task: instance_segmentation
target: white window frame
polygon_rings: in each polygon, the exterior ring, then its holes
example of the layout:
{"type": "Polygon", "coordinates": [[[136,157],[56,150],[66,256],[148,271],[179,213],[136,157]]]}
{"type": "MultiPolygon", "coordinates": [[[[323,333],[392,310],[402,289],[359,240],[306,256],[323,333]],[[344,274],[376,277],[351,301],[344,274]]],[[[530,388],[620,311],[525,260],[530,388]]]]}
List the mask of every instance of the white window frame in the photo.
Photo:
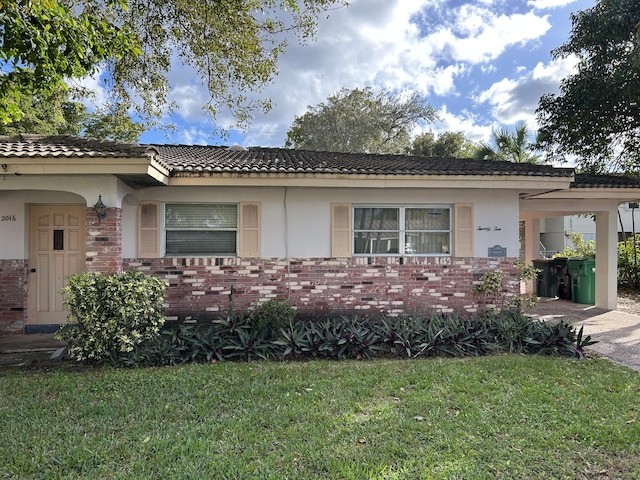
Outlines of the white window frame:
{"type": "Polygon", "coordinates": [[[404,204],[400,205],[394,204],[352,204],[352,223],[351,228],[352,252],[352,256],[410,256],[433,257],[451,257],[454,244],[454,224],[453,220],[454,206],[450,204],[404,204]],[[398,233],[398,252],[388,253],[355,253],[356,241],[355,237],[358,232],[369,232],[377,230],[357,230],[355,227],[356,209],[398,209],[398,230],[388,230],[389,233],[398,233]],[[448,230],[408,230],[405,228],[406,222],[406,209],[436,209],[449,211],[449,226],[448,230]],[[406,237],[407,233],[449,233],[449,243],[447,247],[448,252],[438,253],[418,253],[408,252],[406,237]]]}
{"type": "Polygon", "coordinates": [[[165,257],[175,258],[178,257],[238,257],[239,253],[239,246],[240,240],[239,236],[240,228],[240,204],[236,202],[174,202],[170,201],[162,203],[162,212],[161,216],[162,228],[161,243],[162,241],[162,249],[165,257]],[[166,210],[168,205],[180,205],[184,206],[191,205],[205,205],[236,206],[236,228],[183,228],[167,227],[166,222],[166,210]],[[168,253],[166,247],[167,231],[231,231],[235,232],[235,253],[222,254],[208,253],[168,253]]]}

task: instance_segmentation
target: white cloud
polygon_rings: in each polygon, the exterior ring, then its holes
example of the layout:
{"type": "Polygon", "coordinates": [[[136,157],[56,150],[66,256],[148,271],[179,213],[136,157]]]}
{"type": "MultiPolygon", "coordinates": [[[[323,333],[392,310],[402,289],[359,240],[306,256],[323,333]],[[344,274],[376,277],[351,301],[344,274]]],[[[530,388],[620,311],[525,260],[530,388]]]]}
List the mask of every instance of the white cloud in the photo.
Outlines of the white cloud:
{"type": "MultiPolygon", "coordinates": [[[[571,62],[531,63],[530,51],[540,55],[542,41],[553,35],[548,32],[558,22],[550,15],[537,15],[535,10],[564,5],[568,0],[529,0],[530,11],[516,10],[509,0],[473,0],[452,2],[441,0],[351,0],[349,7],[332,11],[329,18],[319,17],[317,39],[302,47],[291,37],[288,49],[280,58],[278,76],[258,94],[244,92],[250,99],[272,98],[274,107],[267,115],[257,112],[242,143],[246,145],[282,146],[294,117],[306,113],[308,105],[316,105],[343,87],[352,88],[370,86],[395,92],[416,91],[426,95],[430,101],[449,105],[440,112],[444,121],[432,127],[440,130],[462,131],[472,139],[487,139],[493,125],[532,118],[541,94],[556,90],[559,82],[572,67],[571,62]]],[[[175,118],[197,127],[181,136],[181,141],[191,138],[199,142],[207,129],[212,132],[215,128],[201,109],[209,95],[190,68],[180,67],[171,72],[172,98],[180,106],[175,118]]],[[[216,124],[226,128],[232,127],[232,117],[226,112],[219,112],[216,124]]],[[[545,49],[545,57],[554,45],[545,49]]]]}
{"type": "Polygon", "coordinates": [[[575,2],[577,0],[528,0],[527,5],[531,6],[536,9],[549,9],[554,8],[563,7],[570,4],[575,2]]]}
{"type": "Polygon", "coordinates": [[[509,125],[524,120],[531,126],[535,126],[535,113],[540,97],[547,93],[557,93],[561,79],[573,73],[577,60],[574,56],[566,59],[555,60],[546,65],[540,62],[527,74],[515,79],[505,78],[493,84],[487,89],[482,92],[473,100],[490,105],[494,117],[501,123],[509,125]]]}
{"type": "Polygon", "coordinates": [[[196,127],[191,127],[180,129],[177,133],[177,139],[176,143],[188,145],[206,145],[209,143],[210,135],[210,131],[207,129],[200,129],[196,127]]]}
{"type": "MultiPolygon", "coordinates": [[[[496,9],[473,4],[469,2],[447,13],[449,20],[426,36],[422,43],[429,46],[433,56],[443,61],[461,61],[473,64],[482,63],[495,59],[511,46],[538,39],[548,31],[551,26],[547,17],[541,17],[533,13],[504,15],[496,13],[496,9]]],[[[422,17],[422,22],[429,22],[428,12],[423,12],[422,17]]]]}
{"type": "Polygon", "coordinates": [[[549,29],[547,18],[531,14],[497,15],[486,8],[468,5],[454,11],[451,24],[426,35],[420,31],[420,21],[424,22],[424,12],[432,8],[427,1],[415,2],[380,0],[356,0],[346,9],[335,12],[328,20],[320,22],[317,41],[306,46],[291,45],[281,60],[280,74],[264,93],[274,100],[275,107],[267,116],[257,115],[252,125],[249,137],[267,145],[281,145],[294,116],[303,114],[309,105],[318,104],[342,87],[351,88],[369,86],[397,91],[412,90],[430,96],[459,95],[456,85],[457,79],[468,73],[471,65],[497,58],[510,46],[537,39],[549,29]],[[269,123],[268,127],[262,127],[261,123],[269,123]]]}
{"type": "Polygon", "coordinates": [[[461,132],[469,139],[476,142],[485,140],[490,136],[493,126],[480,124],[475,116],[468,111],[464,110],[458,114],[447,111],[447,107],[442,107],[438,113],[440,120],[434,124],[432,129],[439,134],[449,131],[454,132],[461,132]]]}

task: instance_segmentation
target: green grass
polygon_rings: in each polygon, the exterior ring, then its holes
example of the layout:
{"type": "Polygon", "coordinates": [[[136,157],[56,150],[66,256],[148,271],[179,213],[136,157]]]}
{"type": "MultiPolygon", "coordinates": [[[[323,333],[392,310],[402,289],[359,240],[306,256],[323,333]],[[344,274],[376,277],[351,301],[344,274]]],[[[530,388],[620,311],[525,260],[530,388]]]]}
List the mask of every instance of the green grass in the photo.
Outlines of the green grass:
{"type": "Polygon", "coordinates": [[[9,371],[0,376],[0,478],[201,479],[514,479],[636,479],[640,477],[640,374],[600,359],[572,360],[561,357],[505,356],[479,358],[288,363],[222,363],[171,368],[128,370],[101,369],[78,371],[9,371]]]}

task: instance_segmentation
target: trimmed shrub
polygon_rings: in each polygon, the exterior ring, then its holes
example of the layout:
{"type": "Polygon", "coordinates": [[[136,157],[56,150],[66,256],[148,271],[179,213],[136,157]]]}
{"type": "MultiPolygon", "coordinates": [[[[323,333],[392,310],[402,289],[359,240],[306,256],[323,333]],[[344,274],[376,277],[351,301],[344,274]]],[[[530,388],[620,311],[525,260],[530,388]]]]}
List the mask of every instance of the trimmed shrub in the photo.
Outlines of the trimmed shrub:
{"type": "Polygon", "coordinates": [[[77,360],[91,362],[103,362],[115,356],[133,352],[137,345],[146,341],[153,341],[160,331],[165,322],[164,307],[164,294],[167,284],[157,277],[147,276],[140,272],[130,272],[106,275],[88,272],[70,277],[67,286],[63,289],[64,299],[64,307],[71,312],[66,321],[56,333],[56,338],[68,341],[68,354],[77,360]]]}

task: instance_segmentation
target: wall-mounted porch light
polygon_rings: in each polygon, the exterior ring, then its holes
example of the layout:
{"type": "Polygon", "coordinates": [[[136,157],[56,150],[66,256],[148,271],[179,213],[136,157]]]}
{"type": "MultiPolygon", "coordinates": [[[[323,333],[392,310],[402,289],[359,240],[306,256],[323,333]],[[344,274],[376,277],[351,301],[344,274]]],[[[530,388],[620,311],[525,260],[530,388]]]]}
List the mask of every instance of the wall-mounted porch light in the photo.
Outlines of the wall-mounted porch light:
{"type": "Polygon", "coordinates": [[[97,214],[99,223],[101,223],[101,220],[106,217],[106,212],[107,208],[105,204],[103,203],[101,199],[101,195],[99,195],[99,199],[98,200],[93,206],[94,210],[97,214]]]}

